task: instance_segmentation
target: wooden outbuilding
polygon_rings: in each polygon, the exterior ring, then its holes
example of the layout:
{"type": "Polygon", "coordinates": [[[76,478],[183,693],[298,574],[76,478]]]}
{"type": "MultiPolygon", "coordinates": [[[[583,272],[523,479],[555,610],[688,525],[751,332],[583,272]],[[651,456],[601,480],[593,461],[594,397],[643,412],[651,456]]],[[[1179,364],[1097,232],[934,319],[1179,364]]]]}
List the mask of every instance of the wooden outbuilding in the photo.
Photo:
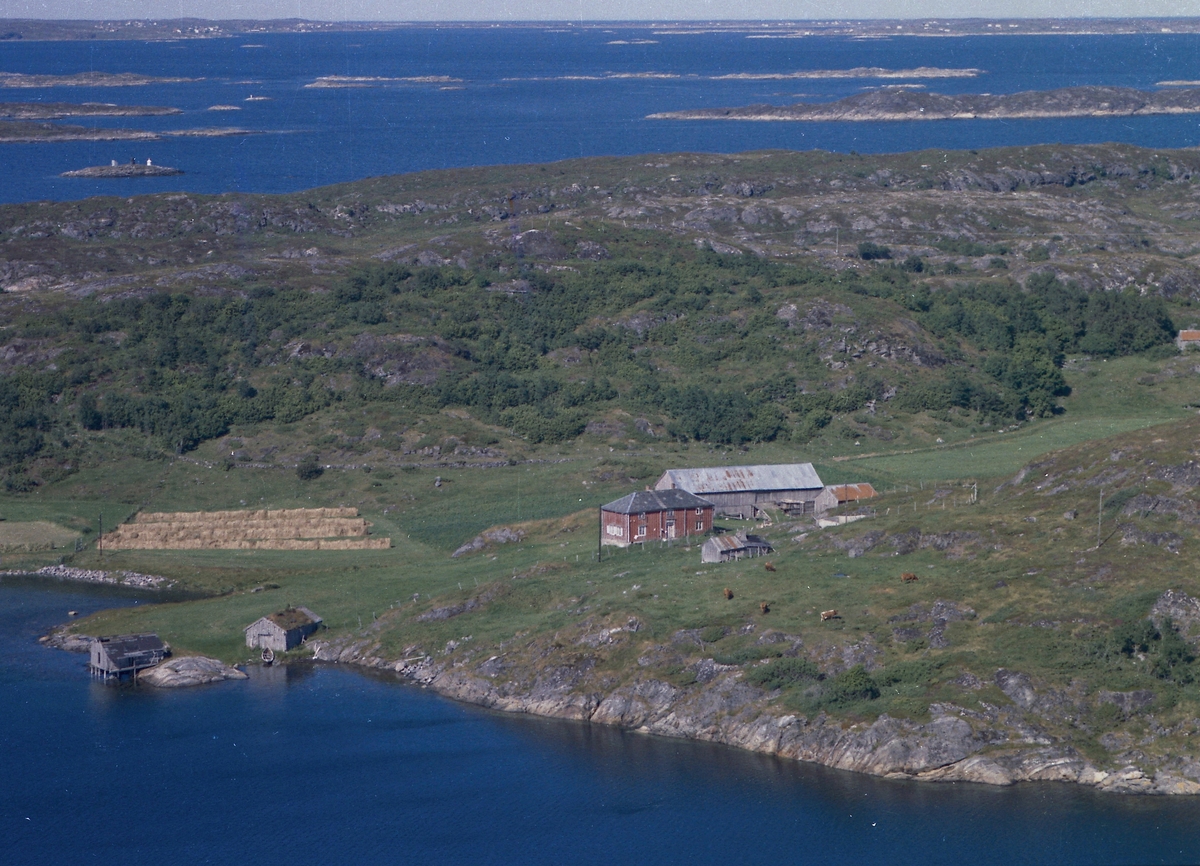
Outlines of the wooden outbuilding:
{"type": "Polygon", "coordinates": [[[744,533],[734,533],[710,537],[703,545],[701,551],[702,563],[717,563],[764,555],[772,551],[771,545],[764,539],[755,535],[744,533]]]}
{"type": "Polygon", "coordinates": [[[1179,331],[1176,341],[1176,344],[1180,351],[1184,351],[1190,348],[1196,348],[1200,349],[1200,330],[1188,329],[1179,331]]]}
{"type": "Polygon", "coordinates": [[[824,488],[815,500],[815,513],[821,514],[845,504],[849,504],[874,497],[878,495],[872,485],[868,483],[857,483],[853,484],[831,485],[824,488]]]}
{"type": "Polygon", "coordinates": [[[140,633],[99,637],[91,641],[89,667],[93,675],[107,679],[135,675],[138,671],[160,664],[170,653],[170,648],[154,633],[140,633]]]}
{"type": "Polygon", "coordinates": [[[669,540],[707,534],[712,530],[713,504],[683,490],[648,491],[635,492],[601,507],[601,544],[624,547],[648,541],[669,540]]]}
{"type": "Polygon", "coordinates": [[[263,617],[245,628],[246,642],[247,647],[259,647],[278,652],[286,652],[298,646],[321,626],[322,619],[306,607],[290,607],[283,610],[263,617]]]}
{"type": "Polygon", "coordinates": [[[717,513],[742,519],[758,517],[765,505],[785,508],[791,513],[814,513],[816,499],[825,487],[811,463],[667,470],[655,485],[655,490],[684,490],[712,502],[717,513]]]}

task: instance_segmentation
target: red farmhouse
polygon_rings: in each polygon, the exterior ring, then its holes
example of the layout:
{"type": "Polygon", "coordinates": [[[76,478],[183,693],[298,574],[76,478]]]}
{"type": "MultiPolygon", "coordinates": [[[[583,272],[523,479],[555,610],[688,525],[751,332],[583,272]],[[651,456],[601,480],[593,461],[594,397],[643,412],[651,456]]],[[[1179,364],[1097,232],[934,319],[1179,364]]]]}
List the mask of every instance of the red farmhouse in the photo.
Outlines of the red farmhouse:
{"type": "Polygon", "coordinates": [[[601,507],[601,536],[603,544],[623,546],[654,540],[662,540],[705,535],[712,530],[713,504],[686,491],[678,490],[638,491],[601,507]]]}

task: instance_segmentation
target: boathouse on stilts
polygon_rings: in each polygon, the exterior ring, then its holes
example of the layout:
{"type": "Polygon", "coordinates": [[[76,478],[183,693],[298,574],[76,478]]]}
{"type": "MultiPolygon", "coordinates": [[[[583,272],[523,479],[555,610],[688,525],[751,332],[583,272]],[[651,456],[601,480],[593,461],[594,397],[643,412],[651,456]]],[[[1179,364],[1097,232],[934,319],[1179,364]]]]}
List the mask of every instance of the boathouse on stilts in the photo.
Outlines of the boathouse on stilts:
{"type": "Polygon", "coordinates": [[[136,676],[139,671],[160,664],[170,653],[170,648],[154,633],[143,633],[98,637],[91,642],[89,668],[93,676],[105,679],[119,679],[126,675],[136,676]]]}

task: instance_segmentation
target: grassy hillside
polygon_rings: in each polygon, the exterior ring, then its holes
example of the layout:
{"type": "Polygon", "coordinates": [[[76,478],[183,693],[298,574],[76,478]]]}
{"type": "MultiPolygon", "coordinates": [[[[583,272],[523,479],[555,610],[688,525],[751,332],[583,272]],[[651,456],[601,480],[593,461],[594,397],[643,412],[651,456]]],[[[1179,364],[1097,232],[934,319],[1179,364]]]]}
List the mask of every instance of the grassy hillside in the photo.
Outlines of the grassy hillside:
{"type": "Polygon", "coordinates": [[[1147,712],[1167,728],[1200,714],[1191,621],[1145,620],[1165,590],[1197,595],[1195,461],[1198,355],[1177,353],[1170,339],[1193,319],[1192,155],[1110,147],[880,157],[792,154],[605,160],[388,178],[282,198],[173,196],[1,207],[0,454],[0,568],[19,569],[54,563],[170,576],[189,600],[102,613],[76,626],[87,633],[156,629],[179,649],[243,662],[242,626],[291,603],[316,609],[334,640],[359,640],[383,658],[425,655],[482,675],[532,683],[550,662],[584,671],[579,687],[609,690],[647,671],[688,690],[714,660],[798,713],[925,719],[940,702],[980,712],[1013,701],[993,677],[998,668],[1018,669],[1057,703],[1039,710],[1039,724],[1083,750],[1120,752],[1147,712]],[[761,530],[776,546],[770,561],[701,566],[696,546],[596,552],[595,508],[677,466],[813,461],[826,482],[872,481],[882,493],[867,520],[827,531],[780,516],[761,530]],[[354,506],[395,544],[388,551],[97,551],[97,519],[110,527],[139,511],[332,506],[354,506]],[[507,527],[521,540],[450,555],[490,527],[507,527]],[[1149,693],[1136,710],[1115,714],[1101,692],[1149,693]]]}

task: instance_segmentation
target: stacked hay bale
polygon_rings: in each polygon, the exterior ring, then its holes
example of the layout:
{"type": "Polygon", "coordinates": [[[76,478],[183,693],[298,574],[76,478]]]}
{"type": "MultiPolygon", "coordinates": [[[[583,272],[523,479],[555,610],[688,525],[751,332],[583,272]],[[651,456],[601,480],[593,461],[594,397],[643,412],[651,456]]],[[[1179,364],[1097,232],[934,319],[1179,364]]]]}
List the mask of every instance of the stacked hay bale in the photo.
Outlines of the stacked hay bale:
{"type": "Polygon", "coordinates": [[[390,538],[369,537],[369,523],[358,515],[357,508],[318,508],[306,509],[139,513],[132,522],[120,526],[103,539],[104,548],[112,550],[153,549],[159,550],[234,549],[305,550],[358,550],[391,548],[390,538]]]}

